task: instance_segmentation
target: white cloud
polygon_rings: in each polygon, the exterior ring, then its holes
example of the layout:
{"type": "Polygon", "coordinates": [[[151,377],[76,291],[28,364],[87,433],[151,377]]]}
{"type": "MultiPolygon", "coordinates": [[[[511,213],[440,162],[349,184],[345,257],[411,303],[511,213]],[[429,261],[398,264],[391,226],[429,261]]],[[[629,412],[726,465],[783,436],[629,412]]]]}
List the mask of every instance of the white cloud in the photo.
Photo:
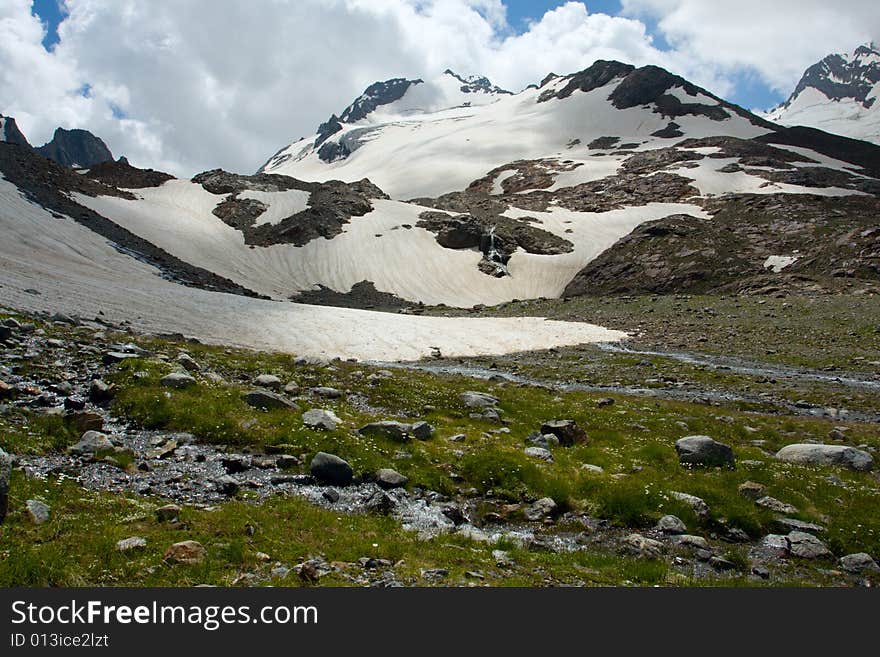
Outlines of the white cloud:
{"type": "MultiPolygon", "coordinates": [[[[829,40],[809,36],[813,49],[796,50],[795,64],[772,62],[785,47],[779,10],[762,8],[769,22],[744,32],[741,18],[751,12],[713,13],[699,7],[726,4],[679,0],[624,0],[630,16],[591,15],[583,2],[568,2],[535,21],[523,35],[510,32],[503,0],[187,0],[65,0],[69,17],[60,25],[60,42],[51,53],[42,48],[43,27],[30,13],[30,0],[1,0],[0,5],[0,112],[15,116],[32,143],[46,142],[55,126],[87,128],[102,137],[117,155],[125,154],[133,163],[185,175],[216,166],[250,173],[285,143],[313,132],[318,123],[342,109],[371,82],[396,76],[431,77],[449,67],[463,74],[485,74],[502,86],[517,90],[544,77],[548,72],[567,73],[585,68],[598,58],[664,66],[722,95],[731,93],[731,74],[749,65],[779,85],[824,54],[829,40]],[[667,53],[656,48],[640,17],[662,15],[661,30],[677,48],[667,53]],[[707,27],[705,34],[691,25],[710,18],[730,25],[707,27]],[[773,29],[778,43],[735,47],[737,42],[768,41],[773,29]],[[79,93],[85,84],[92,88],[88,98],[79,93]]],[[[864,39],[855,19],[836,35],[848,48],[864,39]]]]}
{"type": "Polygon", "coordinates": [[[876,0],[754,0],[622,0],[625,15],[647,17],[657,21],[658,29],[678,54],[686,58],[697,59],[722,73],[731,73],[744,69],[751,69],[773,88],[781,93],[790,93],[806,68],[832,52],[850,52],[857,46],[872,40],[880,40],[880,15],[876,0]]]}

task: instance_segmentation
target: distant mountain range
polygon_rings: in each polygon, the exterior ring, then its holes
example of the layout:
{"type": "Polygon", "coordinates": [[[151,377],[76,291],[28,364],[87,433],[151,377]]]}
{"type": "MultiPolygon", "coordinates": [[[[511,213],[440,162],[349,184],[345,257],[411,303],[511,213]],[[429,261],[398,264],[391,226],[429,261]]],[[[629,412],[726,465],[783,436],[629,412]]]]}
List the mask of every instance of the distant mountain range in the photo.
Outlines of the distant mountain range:
{"type": "MultiPolygon", "coordinates": [[[[62,165],[77,168],[86,168],[94,165],[113,160],[113,156],[110,150],[102,140],[86,130],[77,129],[67,130],[59,127],[55,132],[52,140],[44,145],[34,149],[41,155],[62,165]]],[[[0,115],[0,141],[31,147],[28,141],[19,129],[14,118],[0,115]]]]}
{"type": "Polygon", "coordinates": [[[818,128],[828,132],[873,142],[880,143],[880,50],[874,43],[860,46],[851,54],[831,54],[808,69],[787,101],[767,114],[769,120],[785,125],[802,125],[818,128]]]}

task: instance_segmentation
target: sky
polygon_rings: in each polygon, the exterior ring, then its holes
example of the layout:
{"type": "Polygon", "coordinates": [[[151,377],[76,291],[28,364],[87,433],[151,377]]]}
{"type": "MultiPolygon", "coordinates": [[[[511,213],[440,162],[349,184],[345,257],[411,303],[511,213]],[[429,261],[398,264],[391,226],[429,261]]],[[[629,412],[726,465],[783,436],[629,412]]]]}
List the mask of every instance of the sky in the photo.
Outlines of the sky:
{"type": "Polygon", "coordinates": [[[873,0],[613,0],[559,1],[547,0],[250,0],[0,0],[0,114],[13,116],[32,144],[48,142],[56,126],[87,129],[103,138],[116,156],[125,155],[135,166],[152,167],[185,177],[215,166],[250,174],[282,146],[313,132],[331,113],[339,113],[372,82],[398,76],[428,79],[450,68],[463,75],[479,74],[508,89],[519,90],[553,72],[564,74],[584,69],[597,59],[615,59],[637,65],[656,64],[747,108],[770,109],[789,95],[805,69],[831,52],[848,52],[870,40],[880,41],[880,15],[873,0]]]}

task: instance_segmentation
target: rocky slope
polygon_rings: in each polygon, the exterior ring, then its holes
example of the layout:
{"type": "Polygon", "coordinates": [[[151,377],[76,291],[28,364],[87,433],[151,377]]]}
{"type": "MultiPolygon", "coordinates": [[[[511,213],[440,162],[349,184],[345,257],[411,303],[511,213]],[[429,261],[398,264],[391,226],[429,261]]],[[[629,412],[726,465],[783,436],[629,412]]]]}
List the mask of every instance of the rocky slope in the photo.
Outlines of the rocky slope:
{"type": "Polygon", "coordinates": [[[113,156],[109,149],[103,141],[88,131],[79,129],[67,130],[59,127],[55,132],[52,140],[43,146],[36,148],[38,153],[64,166],[86,168],[102,163],[113,160],[113,156]]]}

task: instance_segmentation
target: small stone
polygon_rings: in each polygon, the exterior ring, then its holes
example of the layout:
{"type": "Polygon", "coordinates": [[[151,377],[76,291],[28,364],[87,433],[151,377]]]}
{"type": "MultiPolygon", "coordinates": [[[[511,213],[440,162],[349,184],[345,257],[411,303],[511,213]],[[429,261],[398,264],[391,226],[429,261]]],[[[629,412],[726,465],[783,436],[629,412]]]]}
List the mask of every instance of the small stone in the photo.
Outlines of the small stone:
{"type": "Polygon", "coordinates": [[[736,564],[722,557],[718,556],[712,556],[709,560],[710,565],[717,570],[723,571],[736,570],[737,568],[736,564]]]}
{"type": "Polygon", "coordinates": [[[222,494],[229,497],[234,497],[240,488],[240,484],[238,480],[228,475],[224,475],[214,480],[214,484],[217,490],[222,494]]]}
{"type": "Polygon", "coordinates": [[[826,531],[825,527],[812,523],[790,518],[780,517],[776,517],[773,522],[774,529],[784,532],[799,531],[814,534],[818,534],[826,531]]]}
{"type": "Polygon", "coordinates": [[[755,501],[765,496],[766,492],[766,487],[762,484],[750,481],[746,481],[739,486],[738,489],[739,494],[743,497],[750,500],[755,501]]]}
{"type": "Polygon", "coordinates": [[[872,557],[866,553],[854,553],[842,557],[839,562],[842,569],[847,572],[855,574],[872,573],[876,573],[880,572],[880,567],[872,557]]]}
{"type": "Polygon", "coordinates": [[[146,548],[147,544],[146,538],[138,537],[130,537],[118,541],[116,544],[116,550],[120,552],[129,552],[146,548]]]}
{"type": "Polygon", "coordinates": [[[175,543],[168,548],[163,557],[163,561],[170,564],[177,564],[192,565],[200,563],[207,557],[207,550],[198,541],[189,540],[175,543]]]}
{"type": "Polygon", "coordinates": [[[165,376],[159,381],[162,386],[178,389],[186,389],[197,385],[196,379],[187,374],[181,373],[172,373],[165,376]]]}
{"type": "Polygon", "coordinates": [[[583,470],[596,474],[604,474],[605,470],[600,466],[592,464],[583,464],[579,467],[583,470]]]}
{"type": "Polygon", "coordinates": [[[95,431],[100,431],[104,425],[104,419],[99,413],[92,411],[75,411],[70,413],[65,414],[64,418],[73,428],[80,432],[95,431]]]}
{"type": "Polygon", "coordinates": [[[383,515],[388,515],[393,509],[395,505],[395,501],[382,491],[377,491],[370,496],[366,501],[364,505],[367,511],[383,515]]]}
{"type": "Polygon", "coordinates": [[[339,501],[340,497],[341,497],[339,492],[332,488],[322,491],[322,497],[327,501],[332,504],[334,504],[339,501]]]}
{"type": "Polygon", "coordinates": [[[773,534],[769,534],[762,539],[759,546],[763,551],[774,557],[787,557],[789,554],[790,543],[787,537],[783,535],[773,534]]]}
{"type": "Polygon", "coordinates": [[[351,467],[346,461],[335,455],[322,452],[318,452],[313,458],[310,465],[310,471],[312,476],[320,482],[327,485],[346,486],[352,482],[353,478],[353,472],[351,467]]]}
{"type": "Polygon", "coordinates": [[[603,407],[607,407],[611,406],[615,404],[615,400],[612,398],[605,397],[607,398],[601,398],[596,401],[596,406],[601,408],[603,407]]]}
{"type": "Polygon", "coordinates": [[[299,457],[290,455],[279,455],[275,461],[276,466],[281,469],[289,469],[301,465],[302,461],[299,457]]]}
{"type": "Polygon", "coordinates": [[[681,547],[685,547],[697,550],[709,550],[709,544],[707,540],[700,536],[685,534],[673,536],[672,540],[675,544],[681,547]]]}
{"type": "Polygon", "coordinates": [[[325,409],[312,409],[305,412],[302,416],[302,420],[304,425],[312,429],[331,431],[335,431],[343,421],[332,411],[325,409]]]}
{"type": "Polygon", "coordinates": [[[377,485],[386,490],[404,487],[408,481],[407,477],[390,468],[382,468],[376,472],[376,481],[377,485]]]}
{"type": "Polygon", "coordinates": [[[770,571],[766,567],[760,566],[755,566],[751,569],[752,574],[764,580],[770,579],[770,571]]]}
{"type": "Polygon", "coordinates": [[[158,521],[165,522],[175,521],[179,519],[179,516],[182,510],[181,507],[174,504],[170,504],[157,508],[154,512],[158,521]]]}
{"type": "Polygon", "coordinates": [[[694,465],[712,467],[732,467],[736,463],[733,451],[729,446],[718,442],[708,436],[698,435],[683,438],[676,441],[675,448],[678,454],[680,463],[684,465],[694,465]]]}
{"type": "Polygon", "coordinates": [[[660,531],[666,534],[686,534],[687,528],[683,521],[676,516],[672,515],[664,515],[658,522],[656,528],[660,531]]]}

